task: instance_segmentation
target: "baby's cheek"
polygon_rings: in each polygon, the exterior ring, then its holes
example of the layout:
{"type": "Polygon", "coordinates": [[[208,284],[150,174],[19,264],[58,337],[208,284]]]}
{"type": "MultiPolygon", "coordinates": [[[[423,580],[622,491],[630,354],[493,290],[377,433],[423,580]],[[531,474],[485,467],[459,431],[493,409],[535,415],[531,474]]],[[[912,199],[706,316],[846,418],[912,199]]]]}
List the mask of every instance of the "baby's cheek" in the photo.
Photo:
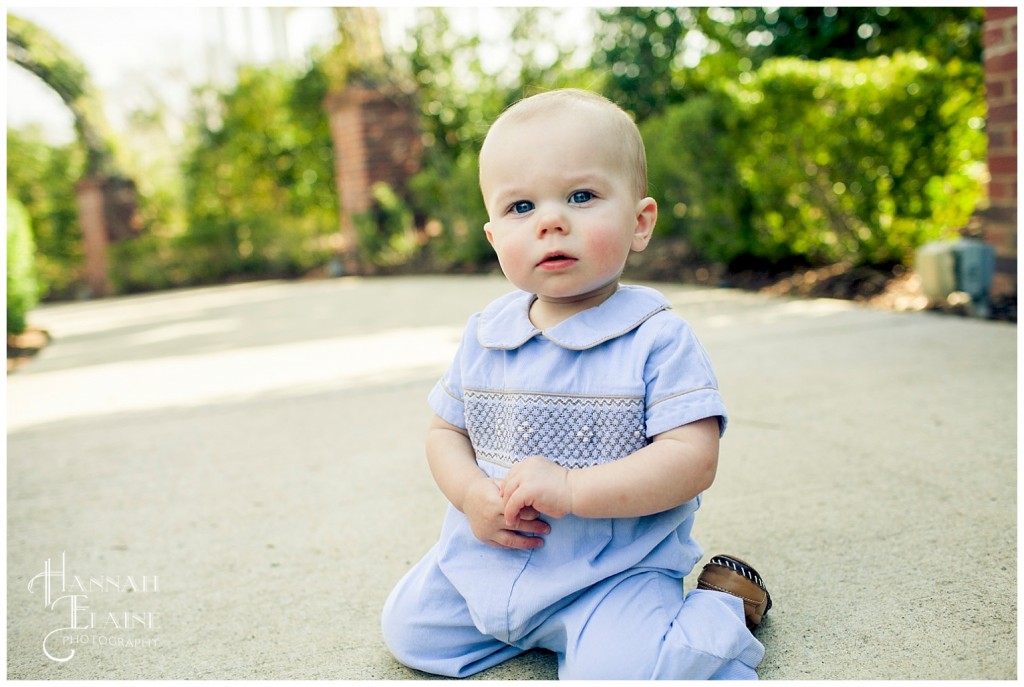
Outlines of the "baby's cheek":
{"type": "Polygon", "coordinates": [[[588,252],[598,259],[611,265],[615,265],[628,254],[628,244],[624,241],[622,233],[617,231],[604,231],[600,232],[592,232],[588,237],[588,252]]]}
{"type": "Polygon", "coordinates": [[[525,260],[525,249],[520,245],[513,241],[504,241],[495,245],[496,253],[503,268],[515,270],[521,268],[525,260]]]}

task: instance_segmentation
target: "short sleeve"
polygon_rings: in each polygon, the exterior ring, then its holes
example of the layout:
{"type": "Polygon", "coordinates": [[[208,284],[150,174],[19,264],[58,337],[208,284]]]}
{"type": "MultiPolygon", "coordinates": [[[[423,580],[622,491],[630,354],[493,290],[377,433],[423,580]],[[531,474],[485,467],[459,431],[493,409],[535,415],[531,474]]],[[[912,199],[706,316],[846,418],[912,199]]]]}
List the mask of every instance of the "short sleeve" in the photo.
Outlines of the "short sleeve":
{"type": "Polygon", "coordinates": [[[478,316],[474,315],[469,321],[451,365],[434,386],[428,396],[428,403],[435,414],[447,422],[461,429],[466,429],[465,411],[464,406],[461,367],[470,332],[476,332],[477,320],[478,316]]]}
{"type": "Polygon", "coordinates": [[[651,437],[677,427],[710,417],[718,417],[720,434],[724,434],[727,423],[727,413],[709,357],[690,326],[683,320],[669,312],[659,318],[661,326],[654,338],[644,370],[646,390],[646,417],[647,435],[651,437]]]}

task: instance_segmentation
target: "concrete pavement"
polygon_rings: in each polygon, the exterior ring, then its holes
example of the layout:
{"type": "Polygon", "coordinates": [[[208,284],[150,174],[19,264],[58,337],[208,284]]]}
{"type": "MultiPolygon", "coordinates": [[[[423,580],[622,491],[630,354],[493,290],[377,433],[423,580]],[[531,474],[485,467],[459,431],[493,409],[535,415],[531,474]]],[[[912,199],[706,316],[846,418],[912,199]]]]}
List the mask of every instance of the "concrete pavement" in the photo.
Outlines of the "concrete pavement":
{"type": "MultiPolygon", "coordinates": [[[[8,377],[8,678],[424,679],[393,661],[380,640],[378,612],[394,582],[436,539],[444,505],[421,456],[427,392],[450,360],[466,317],[509,288],[503,278],[462,276],[256,283],[41,307],[30,318],[55,339],[35,360],[8,377]]],[[[1013,679],[1017,677],[1016,474],[1016,326],[930,314],[895,314],[830,300],[792,300],[674,285],[657,285],[695,328],[714,360],[731,416],[716,483],[708,492],[694,532],[708,554],[732,552],[759,567],[776,602],[759,635],[768,650],[759,674],[766,679],[1013,679]]],[[[553,656],[534,652],[478,676],[485,679],[555,678],[553,656]]]]}

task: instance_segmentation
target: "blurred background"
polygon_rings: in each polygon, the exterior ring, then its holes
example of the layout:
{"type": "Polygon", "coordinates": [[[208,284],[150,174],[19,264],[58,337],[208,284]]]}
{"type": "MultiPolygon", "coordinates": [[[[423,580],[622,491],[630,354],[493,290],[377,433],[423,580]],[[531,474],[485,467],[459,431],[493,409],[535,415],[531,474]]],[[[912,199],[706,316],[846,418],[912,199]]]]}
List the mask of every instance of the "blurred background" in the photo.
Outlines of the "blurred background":
{"type": "Polygon", "coordinates": [[[17,316],[39,303],[265,278],[326,278],[349,274],[491,271],[497,267],[480,227],[486,219],[476,182],[476,154],[489,123],[515,99],[565,85],[596,90],[633,114],[647,143],[652,195],[659,201],[658,243],[631,264],[631,275],[642,278],[780,289],[809,294],[872,298],[895,286],[906,296],[889,304],[906,310],[927,307],[912,270],[916,251],[930,242],[977,235],[996,247],[995,295],[1016,297],[1016,10],[971,8],[591,8],[243,7],[61,8],[22,7],[7,12],[8,333],[26,326],[17,316]],[[995,57],[1013,39],[1012,133],[990,113],[995,57]],[[989,164],[993,142],[1014,154],[1013,172],[989,164]]]}

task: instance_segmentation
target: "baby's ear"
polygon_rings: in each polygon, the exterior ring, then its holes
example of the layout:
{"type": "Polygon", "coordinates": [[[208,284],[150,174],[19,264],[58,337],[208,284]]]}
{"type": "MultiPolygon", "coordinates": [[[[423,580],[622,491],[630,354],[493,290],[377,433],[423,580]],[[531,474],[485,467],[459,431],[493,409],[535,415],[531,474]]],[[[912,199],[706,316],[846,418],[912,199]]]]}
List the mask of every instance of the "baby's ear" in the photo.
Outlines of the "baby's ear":
{"type": "Polygon", "coordinates": [[[647,247],[653,234],[657,218],[657,202],[652,198],[648,197],[639,201],[637,205],[637,210],[636,223],[633,234],[631,249],[636,252],[641,252],[647,247]]]}
{"type": "Polygon", "coordinates": [[[485,235],[490,245],[493,247],[494,243],[493,234],[490,228],[491,224],[490,222],[484,224],[484,229],[485,235]]]}

